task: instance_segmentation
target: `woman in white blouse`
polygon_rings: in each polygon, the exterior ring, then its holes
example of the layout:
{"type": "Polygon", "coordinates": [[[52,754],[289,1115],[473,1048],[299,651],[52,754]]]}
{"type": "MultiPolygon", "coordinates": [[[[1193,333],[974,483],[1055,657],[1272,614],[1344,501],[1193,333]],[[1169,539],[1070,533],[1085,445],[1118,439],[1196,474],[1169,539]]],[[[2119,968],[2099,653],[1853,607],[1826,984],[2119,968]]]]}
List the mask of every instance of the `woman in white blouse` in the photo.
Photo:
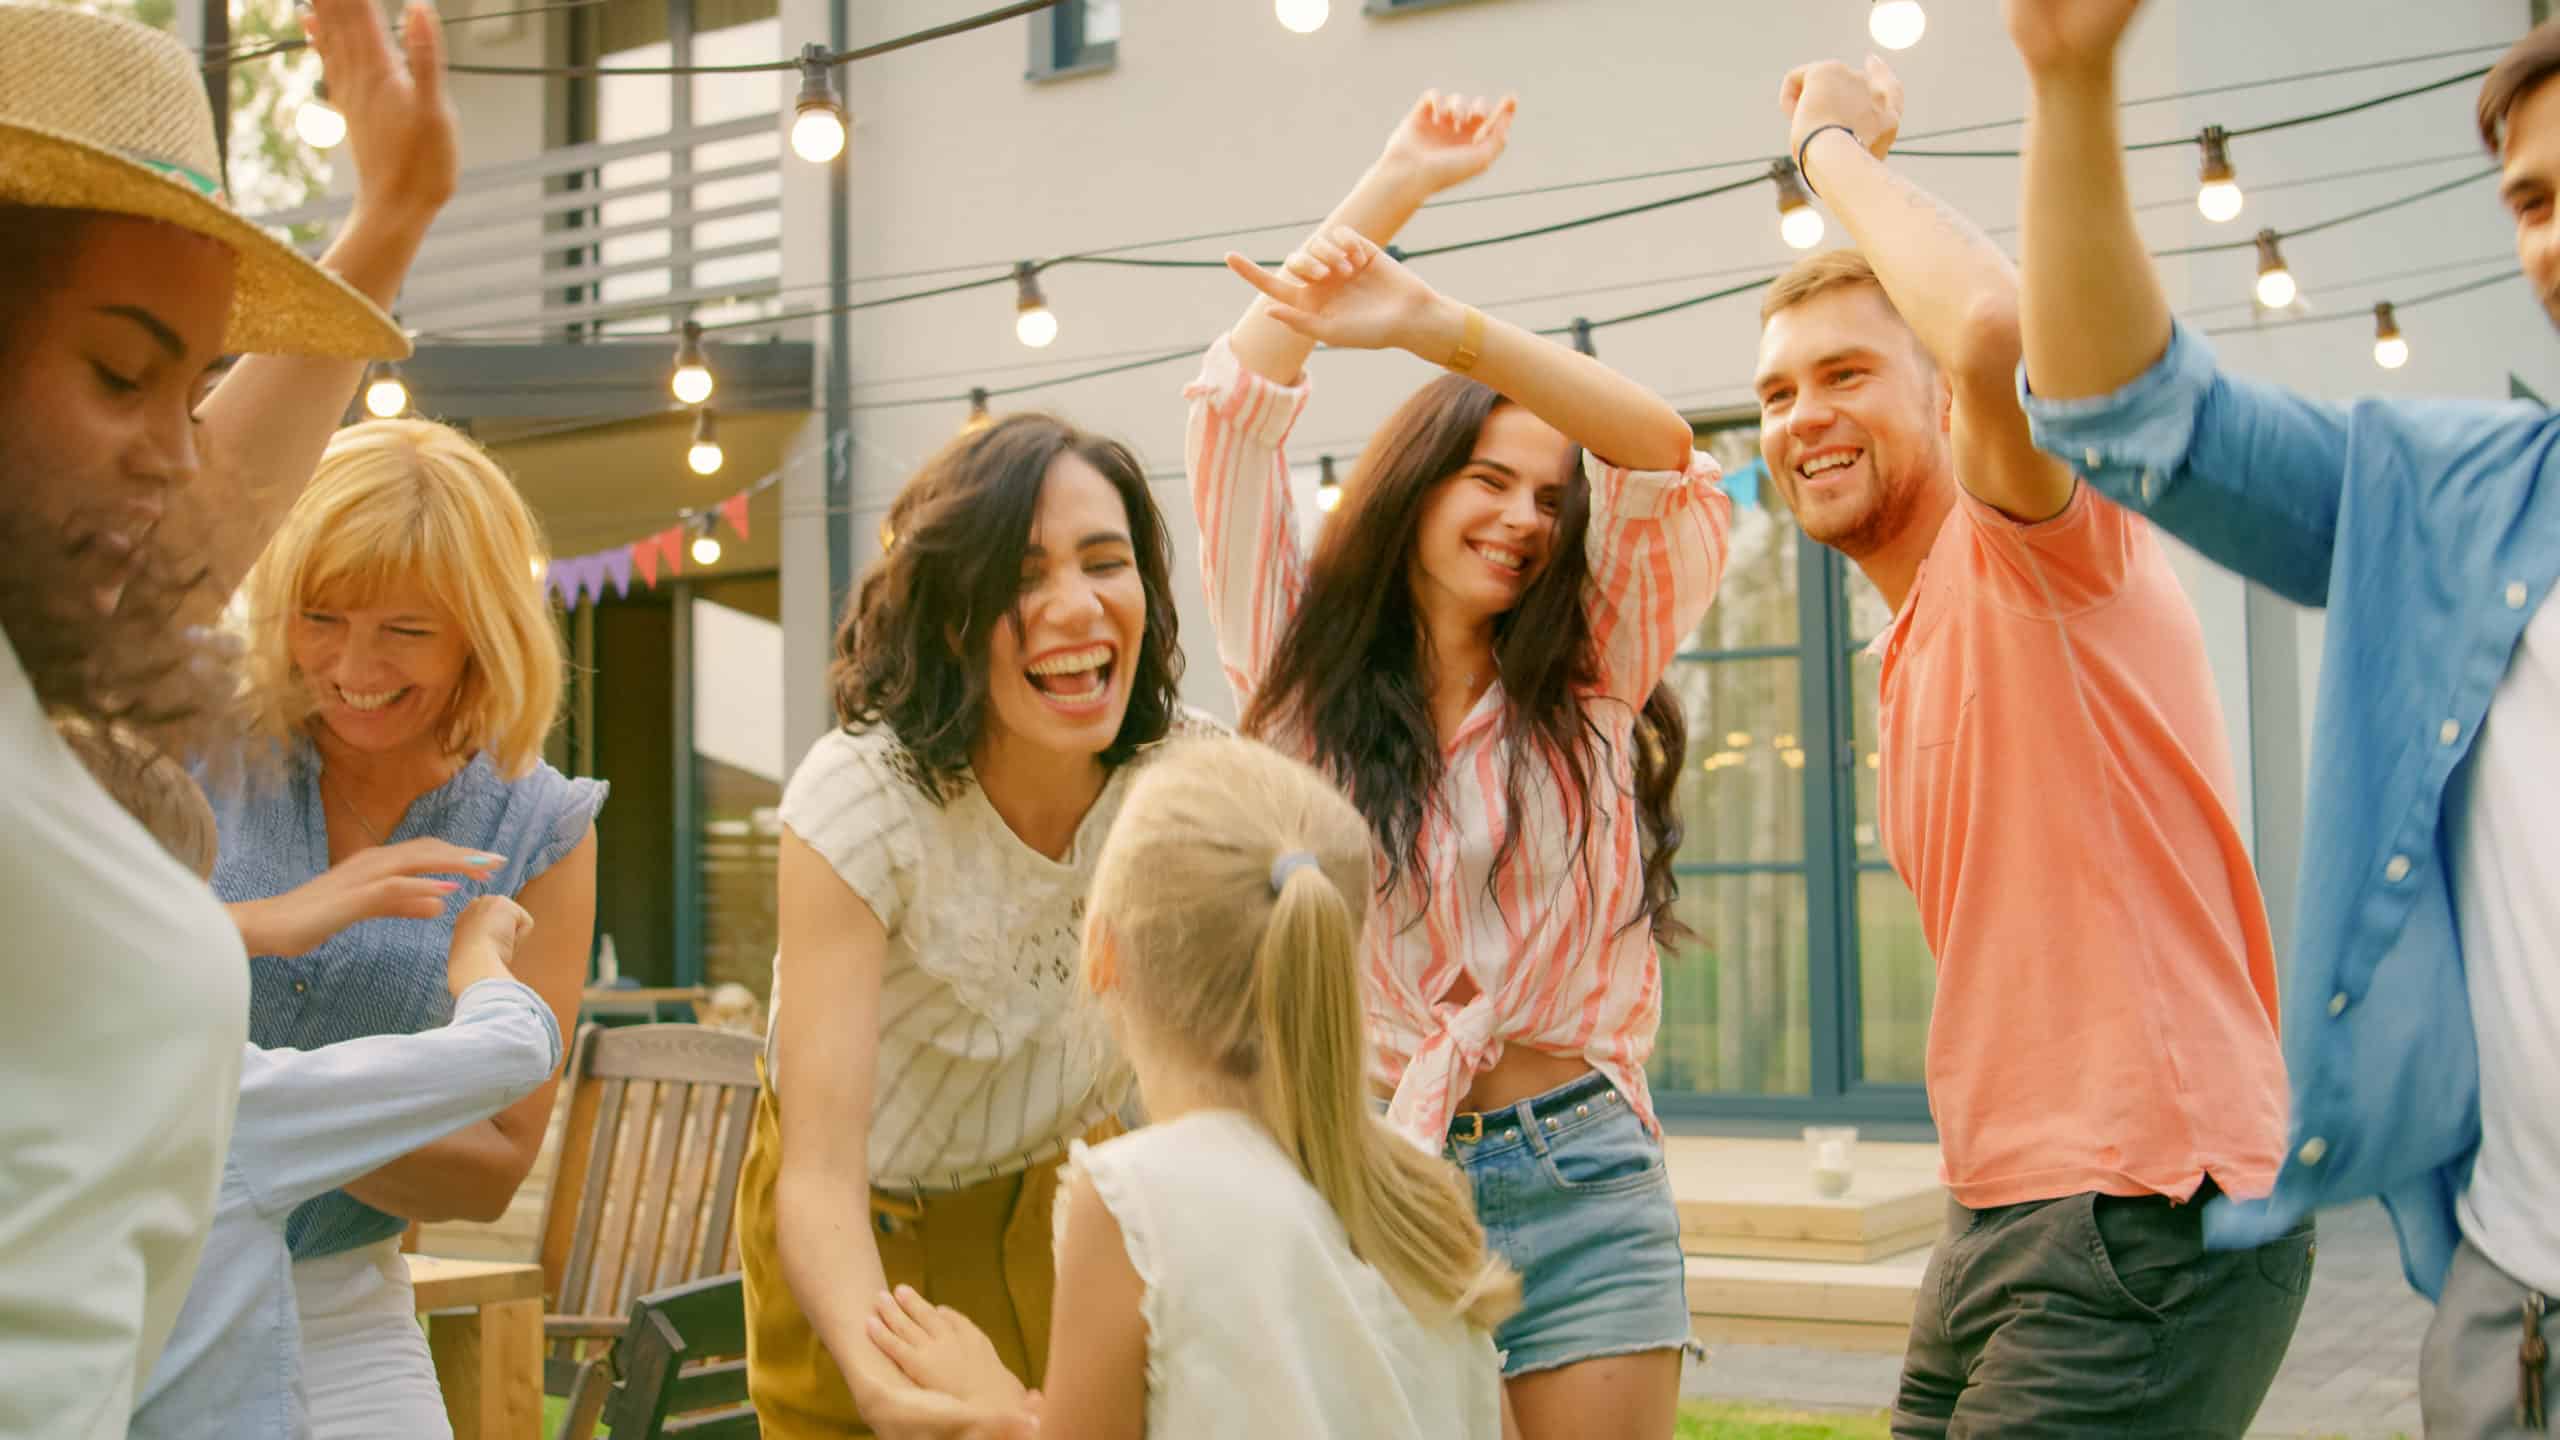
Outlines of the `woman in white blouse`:
{"type": "Polygon", "coordinates": [[[1073,1002],[1076,955],[1094,861],[1141,749],[1179,730],[1210,728],[1181,711],[1168,534],[1137,462],[1121,445],[1027,413],[964,435],[927,463],[894,502],[888,549],[844,614],[832,675],[840,727],[813,746],[785,790],[779,878],[780,928],[765,1084],[739,1196],[752,1396],[767,1436],[944,1435],[958,1427],[957,1402],[913,1388],[864,1333],[873,1297],[899,1283],[968,1315],[1026,1384],[1037,1386],[1047,1351],[1056,1170],[1069,1142],[1109,1131],[1126,1076],[1103,1028],[1073,1002]]]}

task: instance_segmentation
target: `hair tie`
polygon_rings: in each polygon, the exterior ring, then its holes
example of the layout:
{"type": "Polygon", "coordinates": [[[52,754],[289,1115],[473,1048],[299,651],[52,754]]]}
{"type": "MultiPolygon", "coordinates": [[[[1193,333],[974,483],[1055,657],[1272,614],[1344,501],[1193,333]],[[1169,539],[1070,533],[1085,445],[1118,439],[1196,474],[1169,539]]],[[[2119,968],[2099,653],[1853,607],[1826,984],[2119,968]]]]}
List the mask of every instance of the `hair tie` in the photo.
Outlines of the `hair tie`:
{"type": "Polygon", "coordinates": [[[1270,872],[1270,882],[1273,895],[1278,896],[1283,892],[1290,877],[1300,869],[1320,869],[1317,859],[1310,851],[1296,850],[1282,854],[1273,862],[1270,872]]]}

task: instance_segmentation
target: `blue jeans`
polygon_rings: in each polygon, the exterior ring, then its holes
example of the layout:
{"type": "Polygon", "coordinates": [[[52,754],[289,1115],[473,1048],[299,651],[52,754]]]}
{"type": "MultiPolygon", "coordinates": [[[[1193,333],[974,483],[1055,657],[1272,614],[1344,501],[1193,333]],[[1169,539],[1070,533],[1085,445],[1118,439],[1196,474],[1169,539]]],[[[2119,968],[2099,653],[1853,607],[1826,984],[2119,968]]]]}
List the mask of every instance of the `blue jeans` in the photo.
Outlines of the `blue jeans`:
{"type": "Polygon", "coordinates": [[[1594,1073],[1547,1093],[1492,1112],[1460,1114],[1452,1125],[1446,1153],[1468,1176],[1488,1241],[1522,1276],[1523,1306],[1495,1335],[1507,1378],[1603,1357],[1686,1347],[1692,1340],[1679,1227],[1661,1145],[1604,1077],[1594,1073]]]}

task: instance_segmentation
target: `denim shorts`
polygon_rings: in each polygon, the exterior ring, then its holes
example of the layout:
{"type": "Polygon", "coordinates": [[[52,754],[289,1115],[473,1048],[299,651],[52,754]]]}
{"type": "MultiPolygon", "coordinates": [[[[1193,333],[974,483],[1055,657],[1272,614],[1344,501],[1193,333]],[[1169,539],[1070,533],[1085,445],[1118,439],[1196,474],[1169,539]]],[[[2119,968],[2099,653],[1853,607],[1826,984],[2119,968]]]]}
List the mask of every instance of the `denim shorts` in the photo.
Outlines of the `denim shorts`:
{"type": "Polygon", "coordinates": [[[1489,1242],[1522,1276],[1523,1308],[1496,1331],[1507,1377],[1604,1357],[1691,1346],[1691,1326],[1678,1221],[1661,1145],[1606,1078],[1594,1072],[1555,1090],[1496,1111],[1457,1116],[1445,1151],[1467,1174],[1489,1242]]]}

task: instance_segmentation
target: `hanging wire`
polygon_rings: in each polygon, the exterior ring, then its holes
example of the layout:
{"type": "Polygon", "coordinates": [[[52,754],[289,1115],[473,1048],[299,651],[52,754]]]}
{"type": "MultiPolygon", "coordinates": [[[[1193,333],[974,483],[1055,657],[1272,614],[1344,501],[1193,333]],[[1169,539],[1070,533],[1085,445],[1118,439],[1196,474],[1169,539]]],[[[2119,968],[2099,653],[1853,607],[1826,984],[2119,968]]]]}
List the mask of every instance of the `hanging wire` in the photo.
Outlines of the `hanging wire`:
{"type": "MultiPolygon", "coordinates": [[[[592,78],[619,76],[669,76],[797,72],[802,64],[800,56],[773,61],[681,66],[531,66],[448,64],[450,73],[469,75],[592,78]]],[[[1021,0],[1009,5],[865,46],[838,52],[828,52],[817,58],[830,69],[992,25],[1054,7],[1062,0],[1021,0]]]]}
{"type": "MultiPolygon", "coordinates": [[[[245,41],[229,46],[200,49],[201,68],[208,70],[229,69],[252,61],[310,48],[309,39],[297,37],[278,41],[245,41]]],[[[501,11],[441,17],[440,23],[447,27],[502,19],[541,15],[589,8],[605,4],[608,0],[554,0],[554,2],[501,11]]]]}

